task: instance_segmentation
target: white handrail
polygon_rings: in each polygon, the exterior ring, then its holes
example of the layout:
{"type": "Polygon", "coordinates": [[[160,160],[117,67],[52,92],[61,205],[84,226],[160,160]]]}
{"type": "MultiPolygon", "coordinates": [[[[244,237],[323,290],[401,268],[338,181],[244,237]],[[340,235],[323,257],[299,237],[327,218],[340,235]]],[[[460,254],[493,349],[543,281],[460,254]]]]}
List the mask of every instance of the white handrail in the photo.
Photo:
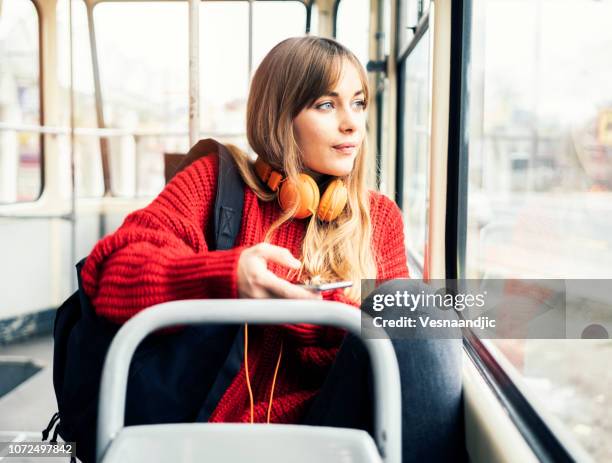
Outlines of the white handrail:
{"type": "MultiPolygon", "coordinates": [[[[171,137],[188,136],[189,132],[185,130],[166,131],[152,130],[139,130],[115,128],[87,128],[83,127],[74,129],[75,135],[85,135],[111,137],[127,136],[144,137],[171,137]]],[[[56,135],[70,135],[71,131],[69,126],[47,126],[20,124],[15,124],[0,122],[0,131],[8,131],[27,132],[56,135]]],[[[198,137],[203,138],[209,137],[234,138],[244,136],[245,132],[220,132],[212,131],[210,132],[199,132],[198,137]]]]}

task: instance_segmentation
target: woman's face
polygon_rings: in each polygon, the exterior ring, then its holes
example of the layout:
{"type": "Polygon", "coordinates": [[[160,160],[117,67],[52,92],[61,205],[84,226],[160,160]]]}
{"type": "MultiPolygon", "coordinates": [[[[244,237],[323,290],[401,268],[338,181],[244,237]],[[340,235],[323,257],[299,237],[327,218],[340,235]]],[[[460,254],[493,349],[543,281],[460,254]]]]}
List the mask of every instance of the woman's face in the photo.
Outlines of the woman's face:
{"type": "Polygon", "coordinates": [[[351,61],[345,60],[340,77],[334,89],[329,94],[318,97],[312,105],[303,109],[295,118],[293,122],[294,131],[298,145],[302,153],[302,160],[307,169],[316,175],[317,173],[335,176],[346,176],[352,171],[355,159],[365,135],[366,119],[364,93],[359,73],[351,61]]]}

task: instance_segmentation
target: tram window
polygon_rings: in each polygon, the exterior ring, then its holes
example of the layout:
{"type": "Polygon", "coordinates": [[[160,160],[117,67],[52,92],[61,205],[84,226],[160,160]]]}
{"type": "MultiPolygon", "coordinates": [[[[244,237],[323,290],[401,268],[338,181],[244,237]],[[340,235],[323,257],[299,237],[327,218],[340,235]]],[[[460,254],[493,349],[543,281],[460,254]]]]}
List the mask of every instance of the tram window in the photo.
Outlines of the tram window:
{"type": "Polygon", "coordinates": [[[273,46],[286,38],[303,35],[306,29],[306,6],[300,1],[283,1],[274,0],[270,1],[257,1],[253,3],[253,21],[254,25],[253,38],[253,72],[267,53],[271,50],[273,46]],[[283,18],[282,22],[275,20],[275,18],[283,18]]]}
{"type": "MultiPolygon", "coordinates": [[[[103,2],[94,7],[106,125],[131,130],[156,132],[154,136],[124,137],[111,138],[111,173],[113,194],[121,196],[156,194],[163,186],[163,152],[187,152],[188,136],[172,136],[169,132],[184,132],[188,126],[188,14],[186,2],[148,2],[103,2]]],[[[245,125],[246,103],[249,82],[248,63],[248,1],[202,2],[200,9],[200,129],[203,136],[211,136],[246,148],[245,125]]],[[[287,37],[304,34],[306,22],[306,8],[300,1],[266,1],[254,3],[253,12],[253,69],[274,44],[287,37]],[[274,19],[279,17],[284,17],[281,25],[274,19]]]]}
{"type": "Polygon", "coordinates": [[[424,259],[427,240],[429,196],[429,162],[430,148],[429,144],[430,132],[431,83],[430,48],[430,33],[428,29],[402,65],[403,84],[404,88],[403,113],[403,143],[401,155],[403,162],[403,187],[402,208],[407,229],[406,234],[407,248],[420,266],[424,267],[424,259]]]}
{"type": "MultiPolygon", "coordinates": [[[[248,46],[249,8],[247,2],[203,2],[200,12],[200,120],[201,130],[206,133],[226,132],[238,134],[228,141],[240,144],[244,140],[247,91],[249,82],[248,69],[248,46]]],[[[255,19],[253,23],[253,34],[257,34],[255,19]]],[[[254,18],[257,12],[254,7],[254,18]]],[[[301,27],[304,28],[305,20],[301,27]]]]}
{"type": "Polygon", "coordinates": [[[107,127],[126,129],[128,135],[109,138],[111,190],[115,196],[153,195],[162,189],[164,184],[163,165],[163,152],[186,152],[188,145],[188,136],[177,136],[169,133],[184,132],[188,126],[188,15],[188,5],[183,2],[105,2],[95,5],[94,13],[105,123],[107,127]],[[130,135],[132,131],[146,131],[154,135],[141,137],[130,135]]]}
{"type": "Polygon", "coordinates": [[[0,123],[8,125],[0,130],[0,204],[37,200],[42,192],[42,137],[39,133],[26,130],[24,126],[40,126],[41,122],[39,38],[39,19],[37,10],[31,1],[23,1],[0,4],[0,79],[0,123]]]}
{"type": "MultiPolygon", "coordinates": [[[[202,4],[200,21],[201,83],[201,126],[203,131],[209,133],[224,133],[223,139],[247,148],[245,131],[246,123],[246,106],[249,82],[248,31],[248,2],[206,2],[202,4]]],[[[253,4],[253,72],[270,49],[279,42],[287,38],[304,34],[306,25],[306,9],[303,3],[298,1],[258,1],[253,4]],[[284,18],[282,22],[275,21],[280,17],[284,18]]]]}
{"type": "MultiPolygon", "coordinates": [[[[75,117],[75,128],[97,128],[93,72],[85,1],[72,1],[73,53],[73,74],[75,117]]],[[[99,137],[92,135],[76,134],[74,141],[75,167],[75,186],[78,197],[101,197],[104,193],[104,185],[99,137]]],[[[61,127],[69,127],[71,122],[70,105],[70,24],[68,0],[59,0],[56,7],[57,27],[57,76],[60,92],[61,103],[56,106],[61,127]]],[[[70,135],[59,135],[57,141],[61,158],[67,161],[70,155],[70,135]]]]}
{"type": "MultiPolygon", "coordinates": [[[[570,278],[612,278],[612,139],[609,122],[612,118],[612,62],[609,58],[612,36],[608,21],[612,16],[612,3],[572,0],[565,1],[475,0],[473,4],[470,89],[468,220],[466,259],[467,277],[570,278]],[[520,22],[521,34],[515,31],[520,22]]],[[[566,426],[596,461],[612,461],[612,423],[609,418],[612,401],[609,391],[612,377],[607,369],[612,340],[559,340],[497,341],[493,344],[507,357],[519,373],[537,408],[544,410],[566,426]]],[[[592,313],[612,334],[612,306],[600,304],[592,313]]]]}
{"type": "Polygon", "coordinates": [[[341,0],[338,6],[336,18],[336,39],[355,53],[365,67],[369,58],[369,49],[370,27],[369,21],[370,15],[370,0],[341,0]]]}

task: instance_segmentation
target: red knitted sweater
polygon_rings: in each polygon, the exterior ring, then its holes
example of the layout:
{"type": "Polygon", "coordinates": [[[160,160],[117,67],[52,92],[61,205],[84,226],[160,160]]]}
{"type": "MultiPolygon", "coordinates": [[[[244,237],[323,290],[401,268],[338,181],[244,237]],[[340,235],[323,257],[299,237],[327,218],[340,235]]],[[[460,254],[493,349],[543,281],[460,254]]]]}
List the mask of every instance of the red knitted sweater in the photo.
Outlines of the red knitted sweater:
{"type": "MultiPolygon", "coordinates": [[[[260,201],[249,187],[245,188],[244,211],[236,248],[223,251],[208,251],[204,232],[214,206],[218,168],[218,159],[215,153],[200,159],[177,175],[149,205],[128,215],[119,229],[98,242],[90,254],[82,271],[82,283],[97,313],[121,324],[145,307],[171,300],[205,298],[237,298],[237,263],[242,249],[263,241],[266,230],[281,212],[275,201],[267,202],[260,201]]],[[[275,326],[249,325],[248,367],[253,392],[255,422],[265,422],[271,385],[282,338],[283,352],[274,392],[271,423],[297,423],[320,388],[339,348],[344,332],[336,329],[303,324],[275,326]]],[[[401,212],[396,204],[381,194],[372,191],[370,197],[373,239],[378,279],[408,277],[401,212]]],[[[248,422],[250,418],[250,403],[243,364],[211,416],[211,422],[248,422]]],[[[272,243],[287,248],[299,259],[307,220],[292,220],[285,223],[275,232],[272,243]]],[[[350,303],[341,290],[329,293],[324,298],[350,303]]],[[[276,264],[270,264],[270,269],[284,278],[288,270],[276,264]]]]}

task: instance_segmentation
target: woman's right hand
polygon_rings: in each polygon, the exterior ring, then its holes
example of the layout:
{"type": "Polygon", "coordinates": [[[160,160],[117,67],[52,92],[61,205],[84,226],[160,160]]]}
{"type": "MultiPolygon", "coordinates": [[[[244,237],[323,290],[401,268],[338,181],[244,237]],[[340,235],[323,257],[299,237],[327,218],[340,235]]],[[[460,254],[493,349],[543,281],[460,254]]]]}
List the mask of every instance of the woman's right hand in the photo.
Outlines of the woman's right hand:
{"type": "Polygon", "coordinates": [[[321,299],[320,295],[307,290],[289,282],[279,277],[269,270],[267,265],[269,261],[297,270],[301,267],[300,261],[294,257],[288,249],[267,243],[260,243],[242,251],[238,263],[237,276],[238,298],[276,298],[299,299],[321,299]]]}

